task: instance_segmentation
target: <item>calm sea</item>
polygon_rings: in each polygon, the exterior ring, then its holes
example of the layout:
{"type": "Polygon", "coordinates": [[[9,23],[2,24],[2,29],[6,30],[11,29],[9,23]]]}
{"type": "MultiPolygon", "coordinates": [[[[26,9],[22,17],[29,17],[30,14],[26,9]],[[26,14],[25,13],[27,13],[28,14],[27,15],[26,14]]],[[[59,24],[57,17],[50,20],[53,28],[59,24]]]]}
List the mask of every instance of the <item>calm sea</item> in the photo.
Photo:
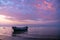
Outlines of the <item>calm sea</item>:
{"type": "Polygon", "coordinates": [[[17,33],[12,33],[14,32],[12,28],[13,27],[0,27],[0,39],[5,40],[35,40],[43,38],[46,39],[46,38],[49,39],[47,38],[54,39],[58,39],[60,36],[60,28],[52,26],[50,27],[44,27],[40,26],[42,27],[28,27],[28,31],[17,33]]]}

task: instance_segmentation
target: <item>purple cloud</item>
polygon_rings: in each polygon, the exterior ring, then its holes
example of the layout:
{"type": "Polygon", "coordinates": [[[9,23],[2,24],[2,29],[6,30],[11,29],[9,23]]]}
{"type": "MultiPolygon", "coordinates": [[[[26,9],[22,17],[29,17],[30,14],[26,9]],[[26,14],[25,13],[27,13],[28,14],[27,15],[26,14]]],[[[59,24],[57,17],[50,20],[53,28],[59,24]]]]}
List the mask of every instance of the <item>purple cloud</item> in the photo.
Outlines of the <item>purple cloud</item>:
{"type": "MultiPolygon", "coordinates": [[[[21,21],[24,22],[24,21],[27,21],[27,20],[32,21],[33,20],[33,24],[36,21],[37,22],[38,20],[40,21],[41,20],[43,19],[44,20],[46,21],[46,20],[49,20],[49,21],[54,20],[54,21],[57,20],[57,13],[56,12],[58,11],[56,9],[57,9],[57,3],[56,3],[56,0],[2,0],[0,1],[0,15],[6,15],[6,16],[10,16],[11,18],[5,18],[9,20],[16,20],[16,21],[20,21],[21,22],[21,21]],[[39,20],[39,19],[41,19],[39,20]],[[23,21],[22,20],[23,20],[23,21]]],[[[28,22],[27,22],[28,23],[28,22]]],[[[30,23],[30,22],[29,23],[30,23]]]]}

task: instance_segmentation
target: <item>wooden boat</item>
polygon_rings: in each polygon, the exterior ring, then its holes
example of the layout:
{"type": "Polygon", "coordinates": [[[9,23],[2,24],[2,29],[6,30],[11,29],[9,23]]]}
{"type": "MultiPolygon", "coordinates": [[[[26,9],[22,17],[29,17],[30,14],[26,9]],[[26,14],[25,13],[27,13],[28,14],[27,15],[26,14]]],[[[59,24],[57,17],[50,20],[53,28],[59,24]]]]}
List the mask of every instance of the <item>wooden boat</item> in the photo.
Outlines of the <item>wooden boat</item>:
{"type": "Polygon", "coordinates": [[[20,32],[29,30],[28,29],[27,25],[26,27],[12,27],[14,31],[14,32],[18,32],[19,31],[20,32]]]}

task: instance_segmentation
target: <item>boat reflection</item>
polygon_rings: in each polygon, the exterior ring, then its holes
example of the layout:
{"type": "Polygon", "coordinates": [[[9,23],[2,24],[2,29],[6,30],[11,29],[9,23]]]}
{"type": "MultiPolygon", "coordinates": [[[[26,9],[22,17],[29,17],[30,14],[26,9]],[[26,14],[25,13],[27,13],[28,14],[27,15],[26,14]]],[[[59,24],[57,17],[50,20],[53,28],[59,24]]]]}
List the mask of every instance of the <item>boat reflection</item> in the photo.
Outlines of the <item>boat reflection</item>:
{"type": "Polygon", "coordinates": [[[17,36],[17,34],[22,34],[28,32],[27,30],[25,31],[14,31],[12,32],[12,36],[17,36]]]}
{"type": "Polygon", "coordinates": [[[27,26],[23,27],[15,27],[17,26],[11,28],[13,29],[12,36],[17,36],[15,35],[20,34],[24,33],[28,31],[28,27],[27,26]]]}

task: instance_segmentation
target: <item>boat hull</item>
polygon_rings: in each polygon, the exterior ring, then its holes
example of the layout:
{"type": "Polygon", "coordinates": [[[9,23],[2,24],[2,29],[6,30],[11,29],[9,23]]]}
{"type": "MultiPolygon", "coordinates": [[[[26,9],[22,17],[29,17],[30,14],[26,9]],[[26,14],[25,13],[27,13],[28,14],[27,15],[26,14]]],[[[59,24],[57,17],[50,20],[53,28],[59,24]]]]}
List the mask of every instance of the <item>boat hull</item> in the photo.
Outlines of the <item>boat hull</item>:
{"type": "Polygon", "coordinates": [[[16,27],[12,27],[14,31],[14,32],[18,32],[27,31],[28,29],[28,27],[20,27],[22,28],[16,27]]]}

